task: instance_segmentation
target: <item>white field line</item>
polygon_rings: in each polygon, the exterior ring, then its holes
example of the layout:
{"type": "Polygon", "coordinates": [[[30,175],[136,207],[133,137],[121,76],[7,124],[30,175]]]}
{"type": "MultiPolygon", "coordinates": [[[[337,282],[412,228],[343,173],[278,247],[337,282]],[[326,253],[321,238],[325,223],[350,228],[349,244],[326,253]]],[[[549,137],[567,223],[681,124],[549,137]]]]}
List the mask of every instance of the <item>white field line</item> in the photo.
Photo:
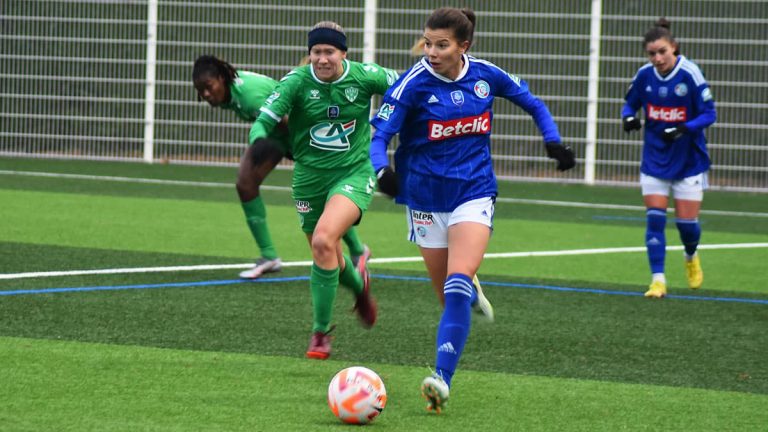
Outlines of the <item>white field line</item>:
{"type": "MultiPolygon", "coordinates": [[[[238,264],[202,265],[161,267],[127,268],[39,272],[0,274],[0,280],[70,276],[116,274],[146,273],[174,272],[252,268],[252,263],[238,264]]],[[[646,247],[621,247],[616,248],[579,249],[552,251],[538,251],[499,253],[489,253],[485,255],[486,259],[506,258],[539,257],[623,253],[646,252],[646,247]]],[[[721,249],[768,248],[768,243],[739,243],[731,244],[700,245],[699,249],[709,250],[714,249],[721,249]]],[[[412,257],[375,258],[370,260],[371,263],[377,264],[413,262],[420,262],[423,257],[412,257]]],[[[282,262],[284,267],[307,267],[312,265],[312,261],[295,261],[293,262],[282,262]]],[[[668,246],[666,250],[671,251],[683,250],[683,246],[668,246]]]]}
{"type": "MultiPolygon", "coordinates": [[[[117,182],[185,186],[220,188],[233,188],[235,183],[206,182],[142,178],[111,176],[105,176],[27,171],[0,170],[0,175],[11,175],[58,178],[82,180],[107,181],[117,182]]],[[[584,208],[615,210],[645,211],[645,206],[627,205],[592,203],[567,201],[544,200],[498,197],[497,202],[563,207],[584,208]]],[[[745,212],[703,209],[699,212],[704,215],[768,218],[768,213],[754,212],[745,212]]],[[[261,185],[261,189],[267,190],[288,192],[292,189],[288,187],[261,185]]],[[[667,212],[674,212],[671,208],[667,212]]]]}

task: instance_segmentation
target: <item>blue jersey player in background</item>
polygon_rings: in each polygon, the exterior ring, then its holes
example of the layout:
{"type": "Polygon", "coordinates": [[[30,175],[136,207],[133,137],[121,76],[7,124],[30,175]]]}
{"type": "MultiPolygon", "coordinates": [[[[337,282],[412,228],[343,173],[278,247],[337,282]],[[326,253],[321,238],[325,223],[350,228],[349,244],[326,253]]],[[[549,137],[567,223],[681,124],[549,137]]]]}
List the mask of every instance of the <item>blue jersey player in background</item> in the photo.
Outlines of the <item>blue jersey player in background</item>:
{"type": "Polygon", "coordinates": [[[667,291],[664,270],[666,242],[665,236],[666,214],[670,187],[674,193],[677,229],[685,249],[685,266],[689,288],[698,289],[703,283],[703,274],[697,250],[701,234],[701,229],[698,219],[703,193],[707,186],[707,173],[710,163],[703,130],[715,122],[716,114],[712,93],[699,67],[679,53],[679,46],[672,35],[669,22],[662,17],[645,35],[643,45],[650,62],[639,69],[626,95],[622,113],[624,130],[628,132],[641,129],[641,121],[635,115],[641,107],[645,113],[645,126],[640,181],[647,215],[646,244],[652,279],[646,297],[663,298],[667,291]]]}
{"type": "Polygon", "coordinates": [[[475,14],[469,9],[442,8],[434,11],[426,22],[424,32],[424,57],[399,78],[385,95],[381,106],[372,123],[376,130],[371,146],[371,159],[378,178],[380,190],[406,205],[410,240],[418,245],[433,284],[441,286],[445,305],[437,333],[436,372],[422,381],[422,394],[428,401],[428,409],[440,412],[449,396],[451,381],[470,330],[471,306],[479,298],[471,282],[481,263],[490,238],[497,187],[490,151],[493,100],[496,95],[510,100],[530,114],[543,135],[548,156],[559,161],[558,169],[567,170],[576,164],[570,147],[562,145],[557,126],[545,104],[530,93],[525,82],[490,63],[467,55],[473,39],[475,14]],[[395,154],[395,171],[389,165],[385,147],[397,132],[401,140],[395,154]]]}

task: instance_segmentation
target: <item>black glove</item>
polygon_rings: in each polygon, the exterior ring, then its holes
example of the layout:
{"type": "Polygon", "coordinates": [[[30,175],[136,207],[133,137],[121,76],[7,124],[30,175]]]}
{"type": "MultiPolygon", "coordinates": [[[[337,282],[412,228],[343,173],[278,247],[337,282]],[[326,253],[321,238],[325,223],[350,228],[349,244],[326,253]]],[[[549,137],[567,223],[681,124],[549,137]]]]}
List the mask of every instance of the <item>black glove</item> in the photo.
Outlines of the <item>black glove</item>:
{"type": "Polygon", "coordinates": [[[623,123],[623,128],[626,133],[630,132],[633,130],[641,130],[641,123],[640,119],[634,116],[627,116],[622,119],[623,123]]]}
{"type": "Polygon", "coordinates": [[[674,127],[665,128],[662,134],[662,139],[669,143],[679,138],[688,132],[688,128],[682,123],[674,127]]]}
{"type": "Polygon", "coordinates": [[[569,146],[558,143],[545,143],[545,147],[547,154],[550,159],[554,159],[558,161],[557,170],[564,171],[573,168],[575,165],[575,160],[573,152],[569,146]]]}
{"type": "Polygon", "coordinates": [[[397,196],[399,192],[399,183],[397,174],[389,166],[385,166],[378,171],[377,175],[379,190],[390,197],[393,198],[397,196]]]}

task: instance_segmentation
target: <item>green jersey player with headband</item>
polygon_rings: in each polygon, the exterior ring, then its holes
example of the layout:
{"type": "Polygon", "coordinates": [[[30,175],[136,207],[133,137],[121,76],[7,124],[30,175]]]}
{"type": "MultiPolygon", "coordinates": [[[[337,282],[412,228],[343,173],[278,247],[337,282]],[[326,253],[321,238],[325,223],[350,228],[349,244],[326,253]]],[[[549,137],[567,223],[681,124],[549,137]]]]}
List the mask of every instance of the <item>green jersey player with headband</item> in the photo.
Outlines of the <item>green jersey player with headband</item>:
{"type": "MultiPolygon", "coordinates": [[[[266,273],[280,271],[282,264],[273,242],[268,228],[265,205],[260,195],[260,186],[266,177],[276,166],[283,157],[291,158],[287,131],[284,120],[270,135],[273,145],[253,145],[248,147],[241,158],[236,186],[249,229],[260,250],[261,255],[253,267],[240,273],[241,278],[255,279],[266,273]]],[[[259,115],[259,110],[276,86],[278,82],[265,75],[236,69],[229,63],[211,55],[202,55],[196,59],[193,69],[192,79],[200,100],[205,100],[210,106],[232,111],[243,121],[254,122],[259,115]]],[[[351,228],[343,237],[349,248],[354,265],[367,260],[370,256],[370,250],[360,240],[355,229],[351,228]]]]}
{"type": "Polygon", "coordinates": [[[361,262],[356,272],[349,258],[343,255],[339,240],[349,228],[359,223],[373,197],[376,180],[369,157],[371,96],[375,94],[382,95],[397,78],[397,72],[372,64],[363,64],[346,59],[346,36],[340,25],[326,20],[315,25],[308,35],[308,43],[310,64],[296,68],[283,78],[261,108],[261,113],[251,130],[250,141],[254,146],[271,139],[267,138],[284,116],[290,113],[288,121],[289,140],[295,163],[292,187],[301,228],[309,242],[313,259],[310,282],[313,304],[313,323],[312,334],[306,354],[308,358],[327,359],[331,351],[330,331],[333,306],[339,284],[349,287],[356,297],[355,308],[363,325],[368,329],[375,323],[377,311],[375,302],[370,293],[370,284],[366,264],[361,262]]]}

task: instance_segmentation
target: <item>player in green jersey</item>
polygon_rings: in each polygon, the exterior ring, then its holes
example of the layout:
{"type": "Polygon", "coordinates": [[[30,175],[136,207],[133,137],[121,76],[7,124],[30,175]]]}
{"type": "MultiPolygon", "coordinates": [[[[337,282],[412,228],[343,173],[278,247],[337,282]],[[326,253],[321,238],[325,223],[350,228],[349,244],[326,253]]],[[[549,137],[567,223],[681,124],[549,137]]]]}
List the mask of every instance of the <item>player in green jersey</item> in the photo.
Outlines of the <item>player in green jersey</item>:
{"type": "MultiPolygon", "coordinates": [[[[265,178],[275,167],[284,156],[291,157],[285,121],[281,121],[281,126],[270,135],[277,145],[250,145],[241,158],[236,187],[249,228],[261,252],[261,257],[257,259],[254,267],[240,273],[240,277],[254,279],[265,273],[279,271],[282,263],[273,244],[267,223],[265,206],[260,194],[260,186],[265,178]]],[[[209,55],[203,55],[196,60],[193,69],[193,83],[201,100],[208,102],[211,106],[233,111],[241,119],[253,123],[259,115],[259,109],[277,85],[277,81],[267,76],[251,72],[236,70],[230,63],[209,55]]],[[[360,240],[354,228],[345,234],[344,239],[349,248],[355,266],[361,259],[366,261],[370,256],[370,250],[360,240]]]]}
{"type": "Polygon", "coordinates": [[[293,194],[302,229],[308,238],[313,258],[310,280],[313,303],[313,332],[307,352],[308,358],[327,359],[331,349],[329,333],[333,305],[339,283],[351,288],[356,297],[355,308],[364,326],[369,329],[376,321],[376,305],[371,295],[368,273],[365,265],[359,265],[356,273],[349,259],[342,254],[339,238],[351,227],[359,223],[373,196],[376,181],[369,155],[371,97],[375,94],[383,95],[397,77],[397,72],[372,64],[363,64],[346,59],[346,35],[338,24],[327,21],[316,24],[308,34],[309,64],[295,69],[284,77],[261,108],[261,114],[251,129],[250,142],[256,144],[269,140],[268,135],[286,114],[290,113],[288,126],[291,150],[294,157],[293,194]]]}

